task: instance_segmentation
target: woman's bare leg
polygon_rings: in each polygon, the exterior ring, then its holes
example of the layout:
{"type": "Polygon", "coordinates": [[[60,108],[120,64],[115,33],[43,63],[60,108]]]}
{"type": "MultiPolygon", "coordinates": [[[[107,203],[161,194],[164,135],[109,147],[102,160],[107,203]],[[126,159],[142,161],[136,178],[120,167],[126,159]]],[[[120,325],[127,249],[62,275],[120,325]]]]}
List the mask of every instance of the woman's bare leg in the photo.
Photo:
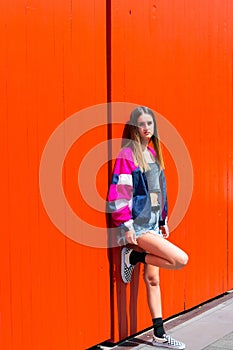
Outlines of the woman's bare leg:
{"type": "Polygon", "coordinates": [[[161,295],[160,289],[159,276],[159,268],[156,266],[145,264],[144,277],[147,293],[147,298],[148,304],[152,319],[155,318],[162,317],[161,295]]]}
{"type": "Polygon", "coordinates": [[[140,236],[137,240],[138,246],[148,253],[145,258],[145,263],[151,265],[171,270],[180,269],[186,265],[188,261],[188,257],[186,253],[182,250],[170,242],[160,236],[156,234],[152,234],[148,232],[140,236]]]}

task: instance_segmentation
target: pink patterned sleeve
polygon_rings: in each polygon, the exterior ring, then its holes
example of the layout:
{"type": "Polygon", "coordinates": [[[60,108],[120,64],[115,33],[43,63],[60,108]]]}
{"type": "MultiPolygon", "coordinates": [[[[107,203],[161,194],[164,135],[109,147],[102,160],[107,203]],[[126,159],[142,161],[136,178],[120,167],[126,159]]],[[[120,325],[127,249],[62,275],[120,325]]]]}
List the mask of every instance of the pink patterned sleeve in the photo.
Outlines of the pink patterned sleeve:
{"type": "Polygon", "coordinates": [[[129,147],[121,150],[116,160],[113,172],[112,181],[109,189],[108,198],[108,202],[111,213],[112,219],[115,226],[119,226],[123,225],[127,229],[131,228],[133,222],[132,217],[132,207],[133,185],[132,172],[136,167],[133,160],[132,151],[129,147]]]}

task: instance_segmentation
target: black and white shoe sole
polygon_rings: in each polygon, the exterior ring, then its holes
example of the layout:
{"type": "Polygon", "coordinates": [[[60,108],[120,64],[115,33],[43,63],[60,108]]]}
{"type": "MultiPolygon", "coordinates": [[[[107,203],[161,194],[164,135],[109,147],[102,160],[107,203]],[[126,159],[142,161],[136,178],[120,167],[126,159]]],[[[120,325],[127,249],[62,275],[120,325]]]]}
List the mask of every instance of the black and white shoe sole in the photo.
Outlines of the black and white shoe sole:
{"type": "Polygon", "coordinates": [[[127,252],[131,250],[131,249],[124,247],[121,251],[121,276],[124,283],[128,283],[130,282],[134,267],[136,266],[132,265],[131,265],[128,267],[125,262],[125,256],[127,252]]]}

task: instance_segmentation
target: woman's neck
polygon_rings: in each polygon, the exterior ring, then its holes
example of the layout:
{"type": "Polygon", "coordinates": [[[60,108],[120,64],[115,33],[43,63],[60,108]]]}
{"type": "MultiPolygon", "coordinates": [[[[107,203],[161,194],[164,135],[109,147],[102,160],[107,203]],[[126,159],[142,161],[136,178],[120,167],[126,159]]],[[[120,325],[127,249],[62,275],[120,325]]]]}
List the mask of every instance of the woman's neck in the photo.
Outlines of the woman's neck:
{"type": "Polygon", "coordinates": [[[145,151],[146,150],[148,146],[148,142],[144,141],[141,141],[142,152],[143,151],[145,151]]]}
{"type": "Polygon", "coordinates": [[[149,163],[155,162],[155,160],[152,154],[148,148],[147,147],[144,149],[142,149],[143,156],[146,162],[149,163]]]}

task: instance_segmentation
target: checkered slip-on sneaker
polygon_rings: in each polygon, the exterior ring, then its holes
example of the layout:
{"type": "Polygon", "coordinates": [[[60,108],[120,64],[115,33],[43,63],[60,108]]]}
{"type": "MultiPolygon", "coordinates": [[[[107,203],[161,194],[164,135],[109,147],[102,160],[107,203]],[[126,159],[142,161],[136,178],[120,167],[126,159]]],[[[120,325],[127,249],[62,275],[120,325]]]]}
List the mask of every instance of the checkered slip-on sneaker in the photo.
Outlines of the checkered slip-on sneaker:
{"type": "Polygon", "coordinates": [[[172,338],[172,337],[166,334],[164,334],[162,338],[160,338],[153,336],[152,344],[153,346],[164,347],[171,349],[181,349],[179,350],[185,349],[185,344],[172,338]]]}
{"type": "Polygon", "coordinates": [[[132,249],[124,247],[121,251],[121,276],[124,283],[128,283],[130,282],[134,267],[136,266],[131,264],[130,265],[129,259],[132,249]]]}

